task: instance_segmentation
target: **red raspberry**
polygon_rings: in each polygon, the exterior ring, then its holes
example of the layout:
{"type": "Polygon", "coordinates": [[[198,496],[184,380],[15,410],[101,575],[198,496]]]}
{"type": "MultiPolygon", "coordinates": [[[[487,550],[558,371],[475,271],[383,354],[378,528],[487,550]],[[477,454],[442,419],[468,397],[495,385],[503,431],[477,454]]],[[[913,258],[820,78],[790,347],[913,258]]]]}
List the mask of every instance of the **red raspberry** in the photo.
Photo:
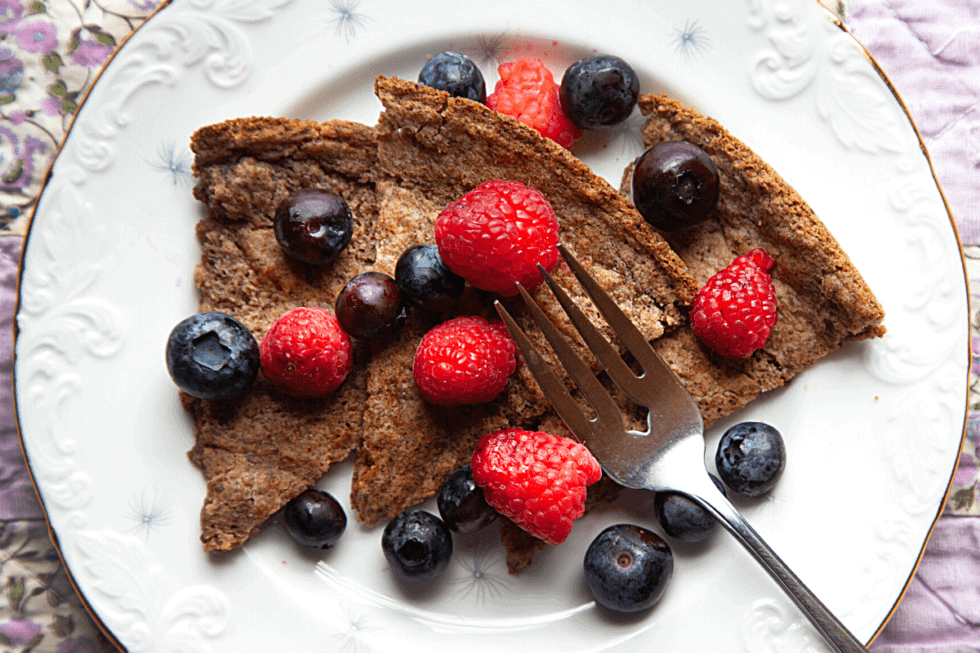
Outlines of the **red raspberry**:
{"type": "Polygon", "coordinates": [[[413,374],[420,393],[425,400],[438,405],[474,404],[489,402],[503,390],[516,367],[516,344],[501,321],[490,322],[479,316],[460,316],[438,325],[427,332],[418,346],[413,363],[413,374]]]}
{"type": "Polygon", "coordinates": [[[483,183],[443,210],[435,222],[435,236],[440,256],[448,267],[476,287],[508,296],[517,294],[515,283],[519,282],[526,288],[534,287],[544,281],[536,265],[540,263],[547,271],[552,270],[560,258],[558,243],[559,224],[552,207],[539,191],[515,181],[493,180],[483,183]]]}
{"type": "Polygon", "coordinates": [[[598,481],[602,475],[600,465],[585,446],[570,438],[561,437],[539,431],[533,432],[517,428],[510,428],[483,436],[476,447],[471,463],[474,481],[483,488],[486,499],[497,511],[509,518],[529,533],[551,544],[561,544],[571,532],[574,521],[584,513],[587,486],[598,481]]]}
{"type": "Polygon", "coordinates": [[[700,290],[694,300],[690,317],[691,326],[695,334],[714,351],[727,358],[745,358],[764,345],[777,318],[775,290],[769,272],[775,263],[765,250],[759,248],[737,258],[727,267],[712,276],[700,290]]]}
{"type": "Polygon", "coordinates": [[[299,307],[286,312],[277,320],[263,338],[259,346],[262,372],[285,393],[300,397],[320,397],[335,391],[344,380],[352,368],[352,357],[349,337],[341,328],[335,316],[325,309],[312,307],[299,307]]]}
{"type": "Polygon", "coordinates": [[[540,60],[528,58],[498,66],[499,79],[494,90],[486,99],[487,107],[508,115],[531,127],[566,148],[570,148],[574,141],[583,134],[563,112],[560,104],[559,85],[555,82],[552,74],[540,60]]]}

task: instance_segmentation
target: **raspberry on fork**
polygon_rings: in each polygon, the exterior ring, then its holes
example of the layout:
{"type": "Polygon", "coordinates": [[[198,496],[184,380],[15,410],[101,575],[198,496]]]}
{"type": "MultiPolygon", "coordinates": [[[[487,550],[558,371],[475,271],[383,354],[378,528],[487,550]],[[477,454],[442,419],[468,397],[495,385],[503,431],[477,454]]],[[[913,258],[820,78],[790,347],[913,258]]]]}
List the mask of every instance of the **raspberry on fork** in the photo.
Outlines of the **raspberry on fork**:
{"type": "Polygon", "coordinates": [[[549,271],[557,264],[560,256],[557,246],[559,238],[559,223],[551,205],[537,189],[510,180],[491,180],[479,185],[459,200],[447,206],[436,219],[435,235],[440,257],[451,270],[468,281],[475,287],[508,296],[517,295],[515,283],[519,282],[526,288],[531,288],[543,282],[537,263],[549,271]]]}
{"type": "Polygon", "coordinates": [[[430,329],[420,342],[413,361],[413,373],[416,385],[423,399],[438,405],[455,405],[485,403],[491,401],[503,390],[516,367],[516,346],[505,326],[499,321],[491,322],[479,316],[461,316],[447,321],[430,329]]]}
{"type": "Polygon", "coordinates": [[[726,358],[746,358],[758,349],[763,347],[777,318],[775,289],[768,271],[776,264],[764,249],[758,248],[735,258],[731,264],[711,277],[699,291],[693,302],[690,317],[691,329],[712,350],[726,358]]]}
{"type": "Polygon", "coordinates": [[[477,446],[471,462],[474,481],[483,488],[488,503],[529,533],[551,544],[559,544],[567,539],[574,522],[584,513],[586,487],[598,481],[602,474],[599,464],[585,446],[575,440],[539,431],[534,432],[516,428],[509,428],[483,436],[477,446]]]}
{"type": "Polygon", "coordinates": [[[583,134],[566,115],[561,108],[559,85],[555,82],[552,74],[540,60],[527,58],[499,65],[498,70],[500,78],[496,84],[494,92],[487,96],[486,105],[490,108],[519,120],[566,148],[571,148],[574,141],[583,134]]]}

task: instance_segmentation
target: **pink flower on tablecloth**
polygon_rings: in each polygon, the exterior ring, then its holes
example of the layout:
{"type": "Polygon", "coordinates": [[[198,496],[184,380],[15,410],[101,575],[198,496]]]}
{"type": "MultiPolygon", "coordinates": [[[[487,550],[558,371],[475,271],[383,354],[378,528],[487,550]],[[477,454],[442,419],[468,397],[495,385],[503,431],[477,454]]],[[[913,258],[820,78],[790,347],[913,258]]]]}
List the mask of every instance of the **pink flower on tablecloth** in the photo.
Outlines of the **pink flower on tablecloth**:
{"type": "Polygon", "coordinates": [[[103,44],[93,40],[81,39],[72,55],[72,62],[78,65],[93,67],[97,67],[104,63],[114,50],[113,46],[103,44]]]}
{"type": "Polygon", "coordinates": [[[55,97],[47,97],[41,101],[41,107],[45,115],[52,116],[56,116],[60,114],[62,99],[55,97]]]}
{"type": "Polygon", "coordinates": [[[57,31],[53,24],[41,21],[35,21],[27,23],[22,23],[15,31],[18,44],[24,51],[35,53],[43,53],[52,51],[58,46],[57,31]]]}
{"type": "Polygon", "coordinates": [[[960,456],[958,465],[955,474],[953,484],[959,487],[965,487],[970,485],[977,477],[976,461],[971,454],[965,452],[960,456]]]}
{"type": "Polygon", "coordinates": [[[4,624],[0,625],[0,630],[13,646],[21,646],[25,645],[41,631],[42,626],[24,618],[15,618],[4,624]]]}
{"type": "Polygon", "coordinates": [[[971,339],[971,349],[972,357],[971,374],[980,376],[980,337],[974,336],[971,339]]]}
{"type": "Polygon", "coordinates": [[[20,21],[23,14],[23,6],[16,0],[0,0],[0,34],[8,34],[13,33],[20,21]]]}
{"type": "Polygon", "coordinates": [[[141,10],[149,10],[154,9],[157,5],[157,0],[147,0],[143,1],[139,0],[129,0],[129,3],[135,7],[141,10]]]}
{"type": "Polygon", "coordinates": [[[25,122],[27,118],[26,113],[22,110],[17,110],[8,115],[8,119],[13,125],[18,126],[25,122]]]}

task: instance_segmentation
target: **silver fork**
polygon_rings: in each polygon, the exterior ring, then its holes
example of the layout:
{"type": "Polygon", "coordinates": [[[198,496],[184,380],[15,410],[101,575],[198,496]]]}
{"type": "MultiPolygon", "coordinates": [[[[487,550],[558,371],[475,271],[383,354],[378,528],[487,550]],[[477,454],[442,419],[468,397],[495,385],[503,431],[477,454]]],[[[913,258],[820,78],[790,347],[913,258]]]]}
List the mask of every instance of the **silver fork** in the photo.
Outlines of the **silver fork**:
{"type": "Polygon", "coordinates": [[[702,418],[696,402],[623,311],[563,246],[559,246],[564,259],[619,339],[644,370],[638,376],[557,283],[542,269],[546,282],[609,377],[630,400],[649,410],[647,433],[626,430],[621,412],[611,396],[523,287],[517,287],[562,364],[595,411],[595,417],[587,417],[505,308],[498,301],[495,307],[518,344],[525,363],[568,428],[591,451],[609,477],[626,487],[660,491],[682,491],[715,516],[750,552],[784,590],[830,644],[841,653],[863,652],[867,650],[770,548],[710,480],[704,465],[705,447],[702,418]]]}

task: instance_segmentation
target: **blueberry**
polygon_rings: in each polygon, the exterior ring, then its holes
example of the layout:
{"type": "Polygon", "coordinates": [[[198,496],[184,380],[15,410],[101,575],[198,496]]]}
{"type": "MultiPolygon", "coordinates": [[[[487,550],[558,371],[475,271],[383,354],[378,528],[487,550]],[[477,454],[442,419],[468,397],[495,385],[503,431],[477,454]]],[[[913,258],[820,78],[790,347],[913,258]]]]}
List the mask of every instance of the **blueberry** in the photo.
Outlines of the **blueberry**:
{"type": "Polygon", "coordinates": [[[308,489],[287,503],[282,514],[287,530],[296,542],[302,546],[328,549],[334,545],[346,529],[347,521],[346,514],[339,502],[331,494],[315,489],[308,489]]]}
{"type": "Polygon", "coordinates": [[[470,99],[485,104],[486,96],[486,88],[483,76],[476,64],[466,55],[450,51],[445,51],[430,58],[421,71],[418,78],[418,83],[440,90],[448,92],[450,96],[470,99]]]}
{"type": "MultiPolygon", "coordinates": [[[[659,522],[667,535],[686,542],[698,542],[706,539],[716,531],[719,524],[716,518],[704,508],[683,494],[674,492],[658,492],[655,497],[654,504],[654,510],[659,522]]],[[[708,474],[718,489],[725,495],[724,486],[716,476],[708,474]]]]}
{"type": "Polygon", "coordinates": [[[408,510],[401,513],[388,523],[382,535],[381,543],[383,552],[395,575],[404,581],[416,583],[434,579],[441,575],[447,568],[453,552],[453,542],[450,530],[442,520],[428,512],[420,510],[408,510]]]}
{"type": "Polygon", "coordinates": [[[465,279],[452,271],[444,263],[435,244],[420,244],[409,247],[400,257],[395,268],[395,280],[405,304],[436,312],[444,312],[452,308],[465,290],[465,279]]]}
{"type": "Polygon", "coordinates": [[[302,262],[317,265],[326,263],[338,256],[349,244],[353,233],[353,217],[347,201],[335,193],[327,191],[301,191],[286,198],[277,208],[274,221],[275,237],[286,255],[302,262]]]}
{"type": "Polygon", "coordinates": [[[757,422],[745,422],[733,426],[724,433],[719,443],[715,458],[716,469],[723,482],[735,493],[747,497],[758,497],[769,492],[783,473],[786,463],[786,452],[783,439],[778,430],[768,424],[757,422]]]}
{"type": "Polygon", "coordinates": [[[636,612],[652,607],[660,598],[673,572],[673,556],[669,545],[655,533],[635,525],[619,524],[607,528],[594,539],[587,550],[584,563],[585,579],[596,601],[607,608],[621,612],[636,612]]]}
{"type": "Polygon", "coordinates": [[[718,169],[709,155],[700,147],[685,141],[669,141],[655,145],[644,152],[637,161],[632,174],[632,197],[634,205],[647,222],[660,230],[673,231],[691,227],[712,217],[718,202],[720,184],[718,169]]]}
{"type": "Polygon", "coordinates": [[[455,532],[466,533],[478,530],[495,520],[498,514],[486,501],[483,490],[473,480],[471,465],[465,465],[455,470],[442,484],[437,500],[438,511],[449,529],[455,532]]]}
{"type": "Polygon", "coordinates": [[[581,59],[565,70],[560,87],[560,100],[563,111],[578,128],[584,130],[596,130],[606,128],[624,121],[631,113],[638,99],[640,87],[639,79],[632,67],[619,57],[608,55],[595,55],[581,59]]]}
{"type": "Polygon", "coordinates": [[[362,339],[372,339],[393,332],[402,323],[403,313],[399,291],[393,278],[380,272],[368,271],[357,275],[348,282],[337,298],[335,306],[335,313],[338,321],[343,329],[348,335],[362,339]]]}
{"type": "Polygon", "coordinates": [[[235,318],[220,312],[204,312],[192,316],[182,321],[174,327],[169,336],[166,348],[166,362],[168,371],[175,384],[184,392],[197,398],[210,400],[236,397],[249,388],[257,377],[260,367],[260,357],[258,343],[249,330],[235,318]]]}

